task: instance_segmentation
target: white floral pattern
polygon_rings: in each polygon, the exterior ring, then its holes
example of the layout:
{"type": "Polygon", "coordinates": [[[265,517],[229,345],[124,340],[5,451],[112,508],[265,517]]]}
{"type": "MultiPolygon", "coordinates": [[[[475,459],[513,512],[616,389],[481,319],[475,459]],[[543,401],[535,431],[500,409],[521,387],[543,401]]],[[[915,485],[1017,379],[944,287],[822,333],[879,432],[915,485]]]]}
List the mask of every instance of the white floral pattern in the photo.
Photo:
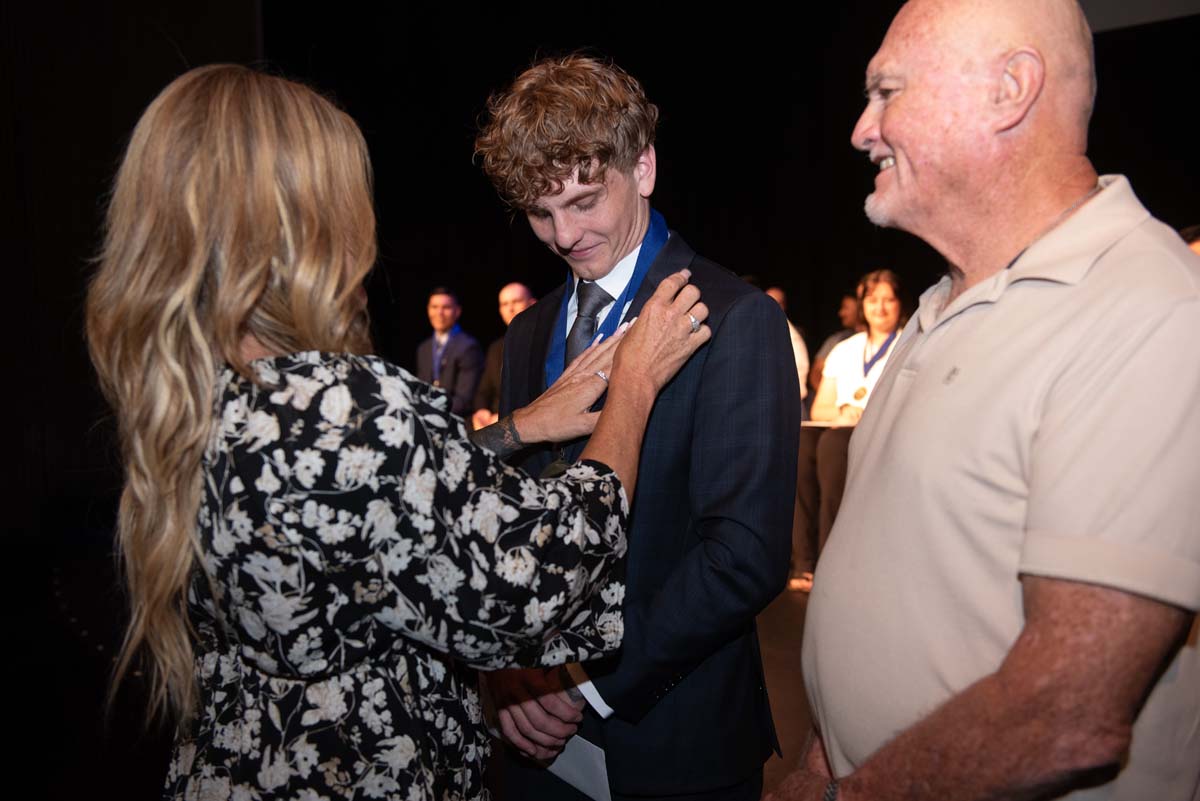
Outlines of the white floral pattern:
{"type": "Polygon", "coordinates": [[[461,419],[448,415],[446,395],[375,357],[305,353],[255,362],[261,386],[225,370],[220,378],[214,429],[203,467],[204,494],[198,518],[202,563],[189,592],[189,610],[196,633],[196,673],[202,696],[198,713],[177,741],[165,791],[167,798],[450,801],[488,798],[481,779],[488,747],[472,670],[588,659],[619,647],[626,499],[614,475],[601,464],[581,463],[556,480],[536,481],[469,442],[461,419]]]}

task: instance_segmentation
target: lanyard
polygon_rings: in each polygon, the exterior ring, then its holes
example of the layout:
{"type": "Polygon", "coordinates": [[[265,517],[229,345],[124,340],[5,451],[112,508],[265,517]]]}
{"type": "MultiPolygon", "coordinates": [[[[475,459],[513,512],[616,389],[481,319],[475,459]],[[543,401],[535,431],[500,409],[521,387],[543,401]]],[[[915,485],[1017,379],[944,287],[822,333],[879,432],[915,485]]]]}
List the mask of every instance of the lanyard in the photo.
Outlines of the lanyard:
{"type": "Polygon", "coordinates": [[[442,358],[449,344],[451,338],[461,330],[457,322],[448,333],[445,342],[439,345],[436,334],[433,338],[432,345],[432,373],[433,383],[437,385],[440,378],[441,366],[442,358]]]}
{"type": "MultiPolygon", "coordinates": [[[[616,332],[622,312],[638,291],[651,265],[669,236],[669,230],[662,215],[651,208],[648,228],[642,243],[631,279],[619,297],[613,302],[612,309],[598,330],[597,335],[611,336],[616,332]]],[[[552,385],[565,371],[568,306],[575,289],[575,276],[568,270],[567,283],[556,321],[553,335],[545,364],[545,387],[552,385]]]]}
{"type": "MultiPolygon", "coordinates": [[[[864,352],[863,375],[865,379],[874,365],[887,353],[892,343],[897,335],[899,328],[893,330],[877,352],[872,356],[870,360],[865,359],[865,344],[864,348],[864,352]]],[[[869,345],[869,338],[867,343],[869,345]]]]}

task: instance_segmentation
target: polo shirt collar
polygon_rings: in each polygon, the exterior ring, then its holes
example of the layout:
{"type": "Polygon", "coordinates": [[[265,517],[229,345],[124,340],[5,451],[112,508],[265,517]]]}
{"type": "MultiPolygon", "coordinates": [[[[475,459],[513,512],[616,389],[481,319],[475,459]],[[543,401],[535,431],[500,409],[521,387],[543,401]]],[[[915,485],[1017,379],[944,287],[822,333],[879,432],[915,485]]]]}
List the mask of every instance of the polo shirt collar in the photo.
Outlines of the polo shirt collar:
{"type": "Polygon", "coordinates": [[[1011,273],[1010,282],[1027,278],[1048,280],[1068,284],[1077,284],[1097,261],[1110,247],[1151,216],[1135,195],[1127,178],[1121,175],[1106,175],[1099,178],[1101,190],[1060,225],[1032,244],[1007,272],[1011,273]]]}
{"type": "Polygon", "coordinates": [[[929,331],[938,323],[975,304],[996,302],[1013,282],[1035,278],[1066,284],[1075,284],[1080,282],[1098,258],[1114,244],[1151,216],[1135,195],[1127,178],[1121,175],[1106,175],[1099,178],[1100,191],[1063,222],[1030,245],[1008,269],[1000,271],[956,298],[950,309],[941,310],[950,291],[951,280],[948,274],[922,294],[917,315],[920,330],[929,331]]]}

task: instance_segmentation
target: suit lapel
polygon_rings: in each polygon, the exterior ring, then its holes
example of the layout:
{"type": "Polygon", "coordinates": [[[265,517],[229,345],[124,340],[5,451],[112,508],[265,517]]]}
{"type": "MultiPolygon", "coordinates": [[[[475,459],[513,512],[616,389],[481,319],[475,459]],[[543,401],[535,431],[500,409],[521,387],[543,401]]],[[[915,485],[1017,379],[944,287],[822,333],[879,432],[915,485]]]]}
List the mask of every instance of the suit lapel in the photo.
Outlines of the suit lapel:
{"type": "Polygon", "coordinates": [[[555,325],[567,284],[563,285],[535,305],[533,310],[537,312],[535,319],[529,356],[529,372],[527,376],[528,397],[531,402],[545,391],[545,364],[555,325]]]}
{"type": "Polygon", "coordinates": [[[668,240],[653,262],[643,282],[631,303],[625,319],[629,320],[637,316],[660,282],[671,274],[689,266],[696,254],[679,235],[672,231],[668,240]]]}
{"type": "MultiPolygon", "coordinates": [[[[696,254],[677,233],[672,232],[667,242],[657,256],[647,272],[646,276],[630,304],[624,319],[628,321],[637,316],[646,302],[664,278],[690,265],[696,254]]],[[[577,461],[587,442],[587,437],[574,442],[566,448],[566,457],[569,462],[577,461]]],[[[608,394],[604,393],[592,408],[595,412],[602,410],[608,394]]],[[[544,363],[545,353],[541,359],[544,363]]]]}

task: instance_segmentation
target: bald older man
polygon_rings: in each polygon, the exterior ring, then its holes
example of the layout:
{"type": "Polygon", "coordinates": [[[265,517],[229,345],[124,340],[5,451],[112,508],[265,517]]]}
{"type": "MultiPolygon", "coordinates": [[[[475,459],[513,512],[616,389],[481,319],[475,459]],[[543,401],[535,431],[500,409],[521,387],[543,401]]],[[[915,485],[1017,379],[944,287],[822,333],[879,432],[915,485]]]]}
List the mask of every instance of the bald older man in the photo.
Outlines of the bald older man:
{"type": "Polygon", "coordinates": [[[1200,259],[1140,205],[1125,177],[1097,175],[1085,154],[1094,87],[1091,35],[1073,0],[912,0],[901,9],[867,70],[867,105],[852,140],[879,168],[865,211],[876,224],[910,231],[938,249],[951,265],[948,276],[924,294],[853,437],[846,495],[808,607],[802,665],[817,727],[802,766],[777,791],[777,797],[824,799],[1200,799],[1200,666],[1194,613],[1200,606],[1200,371],[1200,259]]]}
{"type": "MultiPolygon", "coordinates": [[[[472,424],[475,429],[481,429],[498,421],[503,361],[504,337],[502,336],[490,344],[486,354],[484,371],[474,399],[475,412],[472,417],[472,424]]],[[[506,328],[518,314],[536,302],[529,287],[515,281],[502,287],[498,294],[498,312],[506,328]]]]}

